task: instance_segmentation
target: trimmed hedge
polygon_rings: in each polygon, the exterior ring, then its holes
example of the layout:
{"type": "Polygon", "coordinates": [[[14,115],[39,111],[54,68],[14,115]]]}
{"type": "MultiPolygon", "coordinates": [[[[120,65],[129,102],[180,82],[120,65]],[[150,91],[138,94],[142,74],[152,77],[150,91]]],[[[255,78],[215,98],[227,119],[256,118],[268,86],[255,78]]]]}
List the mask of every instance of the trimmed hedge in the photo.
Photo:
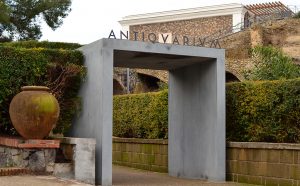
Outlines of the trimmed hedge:
{"type": "Polygon", "coordinates": [[[162,138],[167,138],[168,122],[168,95],[167,90],[164,91],[151,93],[137,94],[126,95],[114,96],[113,107],[113,134],[114,136],[134,138],[145,138],[149,139],[162,138]]]}
{"type": "Polygon", "coordinates": [[[298,79],[254,82],[230,83],[226,85],[226,105],[227,141],[245,141],[268,142],[283,142],[300,143],[300,78],[296,78],[298,79]]]}
{"type": "Polygon", "coordinates": [[[43,41],[41,42],[33,40],[29,40],[31,41],[24,41],[12,42],[8,42],[0,43],[0,46],[12,47],[19,48],[43,48],[56,49],[73,50],[74,50],[82,46],[83,45],[81,45],[77,43],[71,43],[55,42],[51,42],[43,41]]]}
{"type": "MultiPolygon", "coordinates": [[[[300,78],[296,79],[286,80],[251,82],[230,83],[226,85],[226,119],[227,141],[245,141],[268,142],[283,142],[300,143],[300,78]]],[[[132,95],[114,96],[114,126],[113,131],[115,136],[122,137],[147,138],[167,138],[167,121],[168,115],[167,91],[155,93],[151,93],[132,95]]]]}
{"type": "Polygon", "coordinates": [[[0,123],[0,133],[4,133],[9,135],[16,134],[16,131],[12,127],[9,115],[9,105],[13,96],[20,92],[21,86],[30,85],[41,85],[50,87],[51,91],[58,99],[61,110],[60,118],[54,131],[56,133],[65,133],[69,129],[74,115],[79,106],[80,100],[77,96],[77,93],[80,87],[80,82],[84,75],[83,60],[83,56],[80,51],[59,49],[32,48],[10,47],[6,47],[2,45],[0,48],[0,123]]]}

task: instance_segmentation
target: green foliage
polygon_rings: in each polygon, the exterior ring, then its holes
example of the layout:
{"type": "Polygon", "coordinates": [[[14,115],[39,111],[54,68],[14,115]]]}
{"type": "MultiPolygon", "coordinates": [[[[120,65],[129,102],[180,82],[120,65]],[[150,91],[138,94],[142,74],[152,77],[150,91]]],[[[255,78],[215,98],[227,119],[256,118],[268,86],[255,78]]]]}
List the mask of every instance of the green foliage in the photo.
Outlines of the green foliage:
{"type": "Polygon", "coordinates": [[[77,49],[77,48],[81,47],[81,45],[77,43],[73,43],[55,42],[51,42],[43,41],[41,42],[33,40],[31,40],[27,41],[11,42],[0,43],[0,46],[14,47],[21,48],[43,48],[56,49],[73,50],[77,49]]]}
{"type": "Polygon", "coordinates": [[[5,4],[4,0],[0,0],[0,13],[1,11],[0,16],[0,24],[3,23],[8,23],[9,21],[9,12],[10,14],[9,7],[5,4]]]}
{"type": "Polygon", "coordinates": [[[167,138],[168,119],[168,95],[166,90],[161,92],[151,93],[135,94],[118,96],[114,96],[113,109],[113,135],[120,137],[143,138],[153,139],[156,138],[167,138]]]}
{"type": "Polygon", "coordinates": [[[227,141],[258,141],[269,142],[293,142],[300,143],[300,79],[271,81],[253,82],[231,83],[227,84],[226,89],[226,105],[227,141]]]}
{"type": "Polygon", "coordinates": [[[0,132],[8,134],[16,134],[11,124],[8,111],[11,100],[20,90],[21,86],[30,85],[41,85],[50,87],[51,91],[58,99],[61,109],[61,114],[56,128],[53,132],[60,133],[65,133],[68,129],[75,113],[79,106],[80,99],[76,97],[77,93],[79,89],[81,80],[84,75],[83,60],[83,55],[78,51],[72,50],[56,49],[34,48],[19,48],[0,46],[0,132]]]}
{"type": "Polygon", "coordinates": [[[295,14],[293,17],[294,18],[300,18],[300,11],[299,11],[296,13],[295,14]]]}
{"type": "Polygon", "coordinates": [[[42,35],[41,30],[41,21],[44,20],[48,26],[54,30],[63,24],[63,20],[68,14],[71,10],[70,8],[71,4],[71,0],[58,0],[60,1],[52,0],[0,0],[0,8],[1,12],[0,21],[0,41],[11,40],[15,39],[18,40],[39,39],[42,35]]]}
{"type": "MultiPolygon", "coordinates": [[[[300,143],[300,78],[296,79],[271,81],[252,82],[230,83],[226,85],[226,119],[227,141],[246,141],[269,142],[283,142],[300,143]]],[[[167,89],[161,92],[132,95],[114,96],[114,123],[113,132],[114,136],[123,137],[146,138],[167,138],[168,106],[167,89]]]]}
{"type": "Polygon", "coordinates": [[[253,69],[248,72],[247,71],[246,78],[249,80],[269,80],[290,79],[300,77],[300,67],[293,63],[291,58],[285,55],[284,55],[282,51],[276,48],[270,46],[264,47],[266,46],[258,46],[253,49],[252,50],[252,54],[257,60],[254,65],[255,65],[253,69]]]}

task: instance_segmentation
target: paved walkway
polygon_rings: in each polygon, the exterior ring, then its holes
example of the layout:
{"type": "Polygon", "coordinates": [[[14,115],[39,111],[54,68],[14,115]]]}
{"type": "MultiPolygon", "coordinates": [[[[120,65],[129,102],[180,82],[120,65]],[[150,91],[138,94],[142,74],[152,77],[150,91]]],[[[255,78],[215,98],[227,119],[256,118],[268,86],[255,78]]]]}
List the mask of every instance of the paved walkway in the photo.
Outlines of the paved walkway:
{"type": "Polygon", "coordinates": [[[41,176],[25,175],[22,175],[18,176],[1,176],[0,179],[0,186],[92,186],[90,185],[84,184],[77,182],[73,180],[58,179],[58,178],[51,176],[41,176]]]}
{"type": "Polygon", "coordinates": [[[221,183],[219,182],[209,182],[197,180],[180,179],[168,176],[168,174],[164,173],[160,173],[152,172],[141,170],[125,167],[119,166],[113,166],[113,185],[124,186],[143,186],[147,185],[152,186],[202,186],[200,185],[207,186],[244,186],[249,185],[247,186],[252,186],[254,185],[226,182],[221,183]]]}
{"type": "MultiPolygon", "coordinates": [[[[202,186],[200,185],[207,186],[244,186],[248,184],[241,184],[228,182],[224,183],[208,182],[196,180],[179,179],[177,178],[171,177],[164,173],[158,173],[129,168],[127,167],[113,166],[113,185],[124,186],[169,186],[202,186]]],[[[21,176],[6,176],[0,177],[0,186],[91,186],[86,184],[80,183],[73,180],[68,180],[56,178],[52,176],[40,176],[25,175],[21,176]]]]}

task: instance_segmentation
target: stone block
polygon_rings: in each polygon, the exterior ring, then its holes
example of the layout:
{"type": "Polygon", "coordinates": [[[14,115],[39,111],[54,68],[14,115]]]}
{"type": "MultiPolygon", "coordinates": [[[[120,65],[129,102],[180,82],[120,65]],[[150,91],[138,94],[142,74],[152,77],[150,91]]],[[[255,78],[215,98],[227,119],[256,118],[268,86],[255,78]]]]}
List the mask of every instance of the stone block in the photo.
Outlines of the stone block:
{"type": "Polygon", "coordinates": [[[226,176],[226,181],[234,181],[234,177],[232,173],[227,173],[226,176]]]}
{"type": "Polygon", "coordinates": [[[252,149],[240,149],[238,152],[238,160],[245,161],[251,161],[252,159],[252,149]]]}
{"type": "Polygon", "coordinates": [[[265,176],[267,173],[267,165],[269,165],[265,162],[248,162],[248,173],[249,175],[258,176],[265,176]]]}
{"type": "Polygon", "coordinates": [[[279,182],[278,180],[280,179],[272,178],[265,177],[264,180],[265,181],[264,185],[271,186],[278,186],[279,182]]]}
{"type": "Polygon", "coordinates": [[[300,150],[294,150],[294,164],[300,164],[300,150]]]}
{"type": "Polygon", "coordinates": [[[168,155],[168,145],[160,145],[160,151],[162,155],[168,155]]]}
{"type": "Polygon", "coordinates": [[[237,175],[237,181],[241,183],[248,183],[249,181],[249,176],[245,175],[237,175]]]}
{"type": "Polygon", "coordinates": [[[147,154],[140,154],[141,163],[144,164],[148,164],[148,158],[147,154]]]}
{"type": "Polygon", "coordinates": [[[141,163],[141,161],[139,153],[134,152],[133,154],[132,152],[132,162],[135,163],[141,163]]]}
{"type": "Polygon", "coordinates": [[[23,163],[23,161],[22,154],[18,154],[11,157],[11,158],[13,165],[18,167],[22,165],[23,163]]]}
{"type": "Polygon", "coordinates": [[[227,171],[225,172],[230,173],[237,173],[237,167],[238,161],[236,160],[227,160],[227,168],[226,166],[227,171]]]}
{"type": "Polygon", "coordinates": [[[121,152],[117,151],[115,152],[113,152],[113,161],[121,161],[122,159],[121,152]]]}
{"type": "Polygon", "coordinates": [[[168,155],[162,155],[162,166],[168,167],[168,155]]]}
{"type": "Polygon", "coordinates": [[[289,178],[290,174],[289,175],[290,170],[290,166],[285,164],[276,164],[270,163],[268,164],[267,165],[267,174],[265,174],[269,177],[285,178],[289,178]]]}
{"type": "Polygon", "coordinates": [[[13,156],[20,154],[20,151],[22,150],[12,148],[8,150],[9,152],[8,153],[13,156]]]}
{"type": "Polygon", "coordinates": [[[29,159],[24,159],[26,160],[23,159],[21,166],[21,167],[25,168],[29,166],[29,159]]]}
{"type": "Polygon", "coordinates": [[[126,152],[132,152],[134,150],[133,146],[134,145],[130,143],[126,143],[126,152]]]}
{"type": "Polygon", "coordinates": [[[4,153],[5,151],[5,147],[0,146],[0,153],[4,153]]]}
{"type": "Polygon", "coordinates": [[[264,162],[259,162],[258,165],[257,175],[261,176],[265,176],[267,173],[267,171],[268,163],[264,162]]]}
{"type": "Polygon", "coordinates": [[[147,157],[149,166],[150,165],[154,165],[155,159],[155,155],[154,154],[151,154],[147,155],[147,157]]]}
{"type": "Polygon", "coordinates": [[[160,145],[158,144],[153,144],[152,147],[153,153],[156,154],[161,154],[160,147],[160,145]]]}
{"type": "Polygon", "coordinates": [[[60,177],[73,179],[74,177],[73,165],[70,163],[56,163],[54,164],[53,175],[59,177],[60,177]]]}
{"type": "Polygon", "coordinates": [[[25,148],[22,152],[22,156],[23,160],[29,160],[30,150],[26,149],[25,148]]]}
{"type": "Polygon", "coordinates": [[[0,169],[2,166],[2,168],[7,166],[8,157],[6,153],[0,153],[0,169]]]}
{"type": "Polygon", "coordinates": [[[55,163],[48,163],[46,166],[46,172],[49,173],[53,173],[54,171],[54,169],[55,163]]]}
{"type": "Polygon", "coordinates": [[[246,183],[257,185],[262,185],[262,182],[263,180],[261,176],[248,176],[248,182],[246,183]]]}
{"type": "Polygon", "coordinates": [[[44,153],[43,151],[35,151],[34,153],[30,154],[29,159],[29,169],[32,171],[41,172],[45,171],[46,167],[46,165],[44,153]]]}
{"type": "Polygon", "coordinates": [[[126,152],[126,143],[120,143],[120,151],[125,152],[126,152]]]}
{"type": "Polygon", "coordinates": [[[151,165],[151,171],[158,172],[167,172],[168,171],[166,167],[161,166],[151,165]]]}
{"type": "Polygon", "coordinates": [[[75,179],[86,183],[93,184],[95,183],[95,154],[95,140],[91,139],[79,139],[76,141],[78,141],[75,147],[74,171],[75,179]]]}
{"type": "Polygon", "coordinates": [[[141,148],[141,144],[132,144],[133,146],[132,147],[132,151],[137,153],[141,153],[142,152],[141,148]]]}
{"type": "Polygon", "coordinates": [[[280,163],[284,163],[293,164],[294,160],[294,154],[293,150],[281,150],[280,153],[280,163]]]}
{"type": "Polygon", "coordinates": [[[148,154],[152,154],[152,144],[142,144],[142,153],[148,154]]]}
{"type": "Polygon", "coordinates": [[[56,149],[44,149],[45,158],[46,160],[46,164],[50,163],[54,163],[55,162],[56,154],[56,149]]]}
{"type": "Polygon", "coordinates": [[[115,146],[114,151],[121,151],[121,143],[119,143],[115,142],[114,144],[115,146]]]}
{"type": "Polygon", "coordinates": [[[291,169],[290,172],[290,177],[291,179],[300,180],[300,165],[291,165],[290,168],[291,169]]]}
{"type": "Polygon", "coordinates": [[[238,160],[239,150],[235,148],[227,148],[226,153],[226,159],[229,160],[238,160]]]}
{"type": "Polygon", "coordinates": [[[124,162],[129,162],[131,159],[130,155],[132,155],[130,153],[126,152],[122,152],[121,155],[121,160],[124,162]]]}
{"type": "Polygon", "coordinates": [[[116,146],[117,142],[113,142],[112,145],[112,150],[113,152],[116,151],[116,146]]]}
{"type": "Polygon", "coordinates": [[[153,155],[155,156],[155,158],[154,165],[161,166],[163,165],[162,155],[158,154],[153,155]]]}
{"type": "Polygon", "coordinates": [[[279,186],[292,186],[294,184],[294,180],[290,179],[278,179],[279,186]]]}
{"type": "Polygon", "coordinates": [[[255,176],[259,176],[259,167],[260,163],[256,162],[249,162],[248,165],[248,171],[249,175],[255,176]]]}
{"type": "Polygon", "coordinates": [[[237,166],[237,173],[242,174],[246,174],[247,176],[248,173],[248,169],[249,171],[248,166],[249,163],[245,161],[238,161],[237,166]]]}
{"type": "Polygon", "coordinates": [[[261,157],[262,161],[266,162],[275,163],[279,163],[280,161],[280,151],[278,150],[266,150],[262,151],[261,157]]]}
{"type": "Polygon", "coordinates": [[[238,175],[240,174],[234,174],[234,178],[235,182],[238,182],[238,175]]]}
{"type": "Polygon", "coordinates": [[[264,150],[254,149],[253,148],[252,154],[253,152],[252,159],[253,161],[260,162],[261,160],[261,152],[264,150]]]}

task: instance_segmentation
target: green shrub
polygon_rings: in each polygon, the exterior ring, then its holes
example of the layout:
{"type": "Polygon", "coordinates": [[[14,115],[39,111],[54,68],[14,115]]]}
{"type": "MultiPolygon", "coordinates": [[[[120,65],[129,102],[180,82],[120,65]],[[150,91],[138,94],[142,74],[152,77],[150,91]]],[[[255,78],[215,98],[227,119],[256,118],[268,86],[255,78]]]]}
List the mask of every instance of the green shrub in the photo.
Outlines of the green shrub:
{"type": "Polygon", "coordinates": [[[294,18],[298,18],[299,20],[300,16],[300,11],[296,12],[298,13],[294,13],[296,14],[292,17],[294,18]]]}
{"type": "Polygon", "coordinates": [[[146,138],[150,139],[159,138],[167,138],[168,118],[168,107],[167,109],[168,101],[167,90],[155,93],[148,93],[128,95],[114,96],[113,109],[113,135],[118,137],[139,138],[146,138]]]}
{"type": "MultiPolygon", "coordinates": [[[[228,141],[246,141],[269,142],[285,142],[300,143],[300,78],[296,79],[271,81],[252,82],[230,83],[226,85],[226,128],[228,141]]],[[[122,137],[147,138],[167,138],[168,105],[167,90],[161,92],[132,95],[114,96],[114,124],[113,131],[115,136],[122,137]]]]}
{"type": "Polygon", "coordinates": [[[226,85],[226,117],[227,141],[252,141],[275,142],[300,142],[300,79],[287,80],[252,82],[230,83],[226,85]]]}
{"type": "Polygon", "coordinates": [[[37,85],[48,86],[53,94],[56,96],[60,104],[61,112],[60,117],[54,132],[59,133],[65,133],[68,129],[71,123],[73,116],[78,108],[79,102],[80,101],[77,97],[77,93],[79,89],[81,80],[84,74],[83,61],[83,55],[78,51],[72,50],[54,49],[32,48],[34,49],[24,48],[19,48],[0,46],[0,125],[0,133],[12,134],[16,134],[16,133],[11,124],[8,110],[11,99],[20,91],[21,86],[30,85],[37,85]]]}
{"type": "Polygon", "coordinates": [[[14,47],[19,48],[42,48],[57,49],[74,50],[80,47],[81,47],[81,45],[77,43],[73,43],[55,42],[51,42],[43,41],[41,42],[33,40],[29,40],[31,41],[24,41],[12,42],[8,42],[0,43],[0,46],[14,47]]]}
{"type": "Polygon", "coordinates": [[[257,59],[254,63],[254,68],[245,74],[247,80],[268,80],[291,79],[299,77],[300,77],[300,67],[293,63],[292,59],[288,56],[284,55],[282,51],[278,49],[271,46],[258,46],[252,49],[252,53],[253,57],[257,59]]]}

